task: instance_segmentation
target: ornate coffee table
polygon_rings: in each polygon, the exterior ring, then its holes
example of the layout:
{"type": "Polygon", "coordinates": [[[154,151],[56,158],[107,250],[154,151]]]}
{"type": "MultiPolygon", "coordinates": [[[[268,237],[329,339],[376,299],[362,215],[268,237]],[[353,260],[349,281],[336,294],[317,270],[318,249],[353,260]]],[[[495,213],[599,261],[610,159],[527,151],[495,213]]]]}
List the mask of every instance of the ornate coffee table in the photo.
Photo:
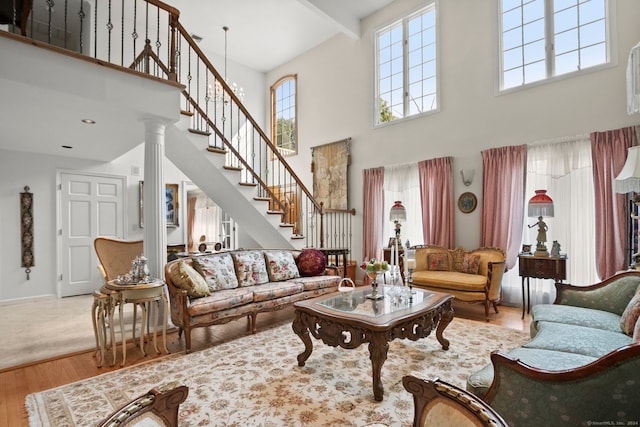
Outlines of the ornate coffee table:
{"type": "Polygon", "coordinates": [[[372,292],[370,287],[354,290],[348,295],[333,294],[294,303],[295,315],[292,326],[294,331],[304,343],[306,349],[297,356],[298,366],[304,366],[313,349],[310,334],[330,346],[354,349],[365,343],[369,343],[369,351],[372,364],[373,390],[375,401],[383,401],[384,390],[381,379],[382,366],[387,357],[389,342],[397,338],[406,338],[414,341],[427,336],[436,328],[436,337],[444,350],[449,349],[449,341],[443,337],[443,331],[453,318],[452,295],[416,289],[411,301],[395,302],[388,296],[381,300],[366,299],[366,295],[372,292]]]}

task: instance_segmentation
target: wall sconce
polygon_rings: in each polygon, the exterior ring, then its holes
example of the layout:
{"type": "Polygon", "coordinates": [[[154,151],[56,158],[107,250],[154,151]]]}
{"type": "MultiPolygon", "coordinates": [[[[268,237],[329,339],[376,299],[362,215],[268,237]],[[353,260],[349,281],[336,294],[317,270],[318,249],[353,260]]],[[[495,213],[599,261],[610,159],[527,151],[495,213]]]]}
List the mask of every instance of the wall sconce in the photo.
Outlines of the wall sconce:
{"type": "Polygon", "coordinates": [[[475,169],[461,169],[460,172],[462,179],[463,184],[466,186],[470,186],[472,182],[474,177],[475,169]]]}

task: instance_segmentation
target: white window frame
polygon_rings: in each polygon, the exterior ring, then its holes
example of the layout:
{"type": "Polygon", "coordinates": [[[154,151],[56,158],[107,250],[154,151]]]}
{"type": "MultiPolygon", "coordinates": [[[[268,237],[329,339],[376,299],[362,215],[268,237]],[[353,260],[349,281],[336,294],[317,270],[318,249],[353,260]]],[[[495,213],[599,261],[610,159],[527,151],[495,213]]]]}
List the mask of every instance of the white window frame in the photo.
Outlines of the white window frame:
{"type": "Polygon", "coordinates": [[[553,18],[553,0],[544,0],[545,4],[545,29],[545,63],[546,77],[539,80],[534,81],[515,86],[504,88],[503,26],[502,11],[503,0],[499,0],[496,4],[497,30],[498,49],[497,54],[497,74],[496,78],[497,94],[509,93],[523,89],[585,74],[616,66],[617,64],[617,58],[615,20],[616,13],[615,4],[616,0],[605,0],[605,29],[606,62],[596,65],[561,74],[556,74],[555,65],[555,60],[553,18]]]}
{"type": "Polygon", "coordinates": [[[298,103],[297,94],[297,74],[290,74],[282,77],[272,85],[270,89],[271,105],[270,117],[271,123],[271,137],[273,145],[277,148],[281,155],[285,157],[297,155],[299,146],[297,125],[298,121],[298,111],[297,107],[298,103]],[[285,148],[278,145],[277,136],[277,119],[276,115],[280,112],[277,109],[277,91],[285,82],[293,81],[293,91],[294,89],[293,100],[294,105],[293,112],[294,116],[293,121],[293,136],[295,147],[292,149],[285,148]]]}
{"type": "Polygon", "coordinates": [[[374,57],[374,82],[373,121],[374,127],[380,127],[412,119],[439,112],[441,107],[440,90],[440,75],[439,66],[440,62],[439,47],[439,29],[438,2],[439,1],[435,0],[392,21],[391,23],[381,26],[375,30],[373,35],[374,57]],[[435,25],[435,58],[435,108],[409,115],[410,107],[410,102],[408,89],[409,85],[408,25],[408,21],[416,16],[433,10],[435,25]],[[403,116],[399,118],[386,122],[380,122],[380,88],[379,41],[378,34],[399,24],[402,25],[403,31],[403,116]]]}

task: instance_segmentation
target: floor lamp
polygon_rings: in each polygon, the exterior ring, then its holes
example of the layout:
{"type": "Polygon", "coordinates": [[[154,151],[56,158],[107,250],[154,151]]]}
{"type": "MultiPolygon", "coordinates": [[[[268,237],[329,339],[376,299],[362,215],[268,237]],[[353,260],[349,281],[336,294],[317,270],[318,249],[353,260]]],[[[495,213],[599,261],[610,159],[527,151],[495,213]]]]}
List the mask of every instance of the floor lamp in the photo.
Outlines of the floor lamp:
{"type": "MultiPolygon", "coordinates": [[[[615,193],[626,194],[632,192],[634,193],[633,201],[636,206],[640,206],[640,177],[640,146],[633,146],[628,149],[628,155],[622,170],[614,180],[613,185],[615,193]]],[[[638,258],[639,252],[632,255],[634,265],[638,266],[638,258]]],[[[639,221],[640,217],[632,214],[631,218],[639,221]]],[[[640,240],[640,227],[639,230],[639,242],[640,240]]]]}

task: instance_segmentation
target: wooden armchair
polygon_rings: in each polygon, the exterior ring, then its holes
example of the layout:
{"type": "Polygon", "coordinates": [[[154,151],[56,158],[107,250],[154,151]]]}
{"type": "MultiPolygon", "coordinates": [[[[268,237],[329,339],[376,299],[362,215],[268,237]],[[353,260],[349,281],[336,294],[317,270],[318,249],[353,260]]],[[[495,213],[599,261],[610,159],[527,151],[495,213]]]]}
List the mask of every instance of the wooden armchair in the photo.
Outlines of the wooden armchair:
{"type": "Polygon", "coordinates": [[[438,426],[445,427],[456,427],[475,426],[496,427],[507,426],[506,422],[489,406],[473,394],[438,379],[428,380],[406,375],[403,379],[403,384],[406,390],[412,393],[414,401],[414,427],[438,426]]]}
{"type": "Polygon", "coordinates": [[[174,427],[178,425],[178,415],[179,405],[186,400],[189,390],[187,386],[177,386],[173,383],[166,386],[152,389],[147,393],[134,399],[115,411],[100,423],[99,422],[98,427],[112,427],[130,425],[141,422],[146,426],[154,426],[152,425],[174,427]]]}

